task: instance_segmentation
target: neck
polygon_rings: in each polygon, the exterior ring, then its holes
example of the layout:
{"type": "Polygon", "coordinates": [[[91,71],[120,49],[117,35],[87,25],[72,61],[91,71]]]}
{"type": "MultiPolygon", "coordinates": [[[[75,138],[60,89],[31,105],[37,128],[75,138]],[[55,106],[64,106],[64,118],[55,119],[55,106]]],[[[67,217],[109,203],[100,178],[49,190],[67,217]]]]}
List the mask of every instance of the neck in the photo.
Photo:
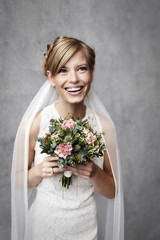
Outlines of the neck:
{"type": "Polygon", "coordinates": [[[60,116],[60,117],[64,118],[67,117],[68,113],[70,113],[74,118],[78,118],[79,115],[81,120],[83,117],[84,119],[86,112],[86,107],[83,102],[75,104],[66,103],[59,101],[55,103],[55,107],[58,112],[60,116]]]}

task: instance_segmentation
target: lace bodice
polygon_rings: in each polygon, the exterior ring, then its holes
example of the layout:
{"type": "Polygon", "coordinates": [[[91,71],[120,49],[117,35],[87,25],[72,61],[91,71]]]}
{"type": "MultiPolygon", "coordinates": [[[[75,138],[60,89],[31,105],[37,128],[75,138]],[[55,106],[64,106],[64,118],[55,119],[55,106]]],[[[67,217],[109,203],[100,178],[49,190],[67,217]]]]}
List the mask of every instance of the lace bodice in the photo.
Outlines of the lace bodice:
{"type": "MultiPolygon", "coordinates": [[[[31,233],[31,237],[28,239],[41,240],[41,239],[50,240],[55,239],[60,240],[64,239],[73,240],[97,240],[97,227],[96,206],[94,198],[94,190],[93,186],[90,181],[73,175],[72,178],[72,185],[70,185],[69,189],[63,188],[61,182],[62,174],[48,178],[43,178],[41,182],[37,185],[37,193],[36,198],[30,210],[31,233]]],[[[38,136],[40,137],[44,136],[49,129],[49,125],[50,119],[54,118],[56,119],[60,117],[53,103],[45,108],[41,113],[41,120],[39,134],[38,136]]],[[[90,108],[86,108],[86,114],[84,119],[88,119],[92,127],[95,130],[99,132],[98,124],[96,120],[96,115],[90,108]]],[[[41,149],[39,146],[39,142],[37,142],[35,148],[35,156],[34,163],[37,164],[41,162],[48,155],[44,154],[41,154],[41,149]]],[[[102,168],[103,164],[103,159],[102,157],[95,160],[95,162],[98,166],[102,168]]]]}
{"type": "MultiPolygon", "coordinates": [[[[63,188],[62,187],[60,181],[62,177],[62,173],[58,175],[51,178],[49,178],[43,179],[41,183],[37,186],[37,189],[46,192],[54,193],[54,197],[57,199],[62,198],[62,194],[68,198],[69,198],[71,195],[73,200],[73,196],[77,196],[78,192],[82,196],[82,193],[88,193],[87,195],[94,193],[93,192],[93,188],[90,182],[91,181],[88,181],[78,177],[72,176],[72,184],[69,190],[69,191],[63,188]]],[[[59,115],[53,104],[45,108],[41,113],[41,119],[39,135],[37,136],[41,137],[45,135],[45,134],[49,129],[49,122],[51,118],[59,118],[59,115]]],[[[87,118],[94,129],[94,130],[99,131],[98,127],[96,123],[95,113],[89,108],[86,108],[86,114],[84,118],[85,119],[87,118]]],[[[39,144],[37,141],[35,148],[35,164],[37,164],[41,162],[46,156],[49,156],[46,154],[41,154],[41,147],[40,149],[39,144]]],[[[99,158],[95,160],[95,162],[98,166],[102,168],[103,164],[103,158],[99,158]]],[[[89,196],[83,196],[83,197],[87,198],[89,196]]],[[[82,201],[84,200],[83,198],[82,201]]]]}

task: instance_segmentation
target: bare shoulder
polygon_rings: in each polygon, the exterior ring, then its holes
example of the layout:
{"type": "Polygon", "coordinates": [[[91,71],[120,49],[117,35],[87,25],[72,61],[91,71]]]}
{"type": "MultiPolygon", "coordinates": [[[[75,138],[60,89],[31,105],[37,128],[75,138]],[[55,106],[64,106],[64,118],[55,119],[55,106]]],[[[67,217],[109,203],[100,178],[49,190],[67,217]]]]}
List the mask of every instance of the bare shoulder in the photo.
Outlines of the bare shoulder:
{"type": "Polygon", "coordinates": [[[31,144],[35,144],[35,140],[38,135],[40,126],[41,116],[41,112],[42,111],[38,112],[33,121],[31,126],[30,133],[30,141],[33,143],[31,144]]]}
{"type": "Polygon", "coordinates": [[[29,138],[29,154],[28,165],[28,169],[30,169],[33,161],[34,161],[34,150],[36,143],[36,138],[38,135],[40,126],[41,116],[41,112],[42,111],[38,112],[33,121],[31,126],[29,138]]]}

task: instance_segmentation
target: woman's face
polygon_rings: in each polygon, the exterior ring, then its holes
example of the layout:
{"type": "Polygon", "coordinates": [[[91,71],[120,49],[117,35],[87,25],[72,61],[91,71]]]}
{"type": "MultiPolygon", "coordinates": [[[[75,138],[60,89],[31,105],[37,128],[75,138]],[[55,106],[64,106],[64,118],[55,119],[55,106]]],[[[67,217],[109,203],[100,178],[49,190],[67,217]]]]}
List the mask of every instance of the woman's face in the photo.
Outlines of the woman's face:
{"type": "Polygon", "coordinates": [[[83,101],[87,94],[90,88],[91,83],[93,79],[93,72],[91,71],[90,70],[84,53],[83,50],[80,50],[74,54],[65,65],[59,72],[58,74],[53,77],[52,76],[50,72],[48,70],[48,78],[51,84],[55,87],[58,94],[60,100],[66,103],[75,104],[83,102],[83,101]]]}

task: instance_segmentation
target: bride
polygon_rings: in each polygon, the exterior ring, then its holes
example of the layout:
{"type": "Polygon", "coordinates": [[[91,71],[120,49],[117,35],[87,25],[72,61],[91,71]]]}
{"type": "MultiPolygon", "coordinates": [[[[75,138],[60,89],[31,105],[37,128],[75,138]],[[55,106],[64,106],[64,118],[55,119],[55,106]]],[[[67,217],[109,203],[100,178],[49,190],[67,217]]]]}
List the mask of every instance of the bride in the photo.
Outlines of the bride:
{"type": "Polygon", "coordinates": [[[48,79],[37,94],[29,107],[22,120],[17,133],[14,149],[12,169],[12,240],[44,240],[64,239],[89,240],[98,239],[123,240],[123,202],[121,177],[118,152],[115,129],[114,125],[109,115],[91,88],[95,63],[95,51],[85,43],[75,38],[59,37],[49,46],[44,58],[44,74],[48,79]],[[75,167],[58,168],[58,158],[41,153],[41,149],[36,139],[37,136],[42,137],[48,132],[49,123],[51,118],[65,118],[69,111],[74,118],[88,119],[93,129],[99,132],[105,131],[104,140],[107,147],[104,156],[89,162],[86,165],[78,164],[79,174],[75,167]],[[73,175],[72,186],[68,189],[63,188],[60,182],[63,172],[69,169],[73,175]]]}

